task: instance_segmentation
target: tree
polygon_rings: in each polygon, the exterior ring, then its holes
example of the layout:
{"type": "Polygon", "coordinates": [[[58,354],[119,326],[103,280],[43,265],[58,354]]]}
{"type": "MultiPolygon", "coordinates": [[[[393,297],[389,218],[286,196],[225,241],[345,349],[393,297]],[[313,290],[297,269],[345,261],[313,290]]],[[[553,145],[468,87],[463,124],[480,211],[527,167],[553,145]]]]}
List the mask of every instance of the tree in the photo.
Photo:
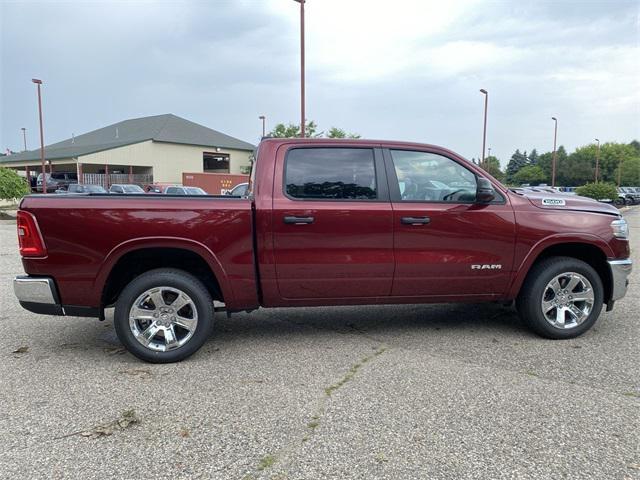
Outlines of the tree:
{"type": "Polygon", "coordinates": [[[576,191],[577,195],[583,196],[591,198],[598,200],[602,200],[606,199],[611,200],[615,200],[618,196],[617,190],[615,185],[610,183],[589,183],[577,188],[576,191]]]}
{"type": "Polygon", "coordinates": [[[524,184],[524,183],[536,185],[546,182],[546,175],[540,166],[536,165],[526,165],[513,175],[513,180],[518,184],[524,184]]]}
{"type": "Polygon", "coordinates": [[[637,155],[640,156],[640,143],[638,140],[634,140],[630,142],[629,145],[630,146],[635,150],[637,155]]]}
{"type": "MultiPolygon", "coordinates": [[[[279,123],[269,132],[269,136],[277,138],[293,138],[300,137],[300,125],[298,124],[289,123],[285,125],[284,123],[279,123]]],[[[314,121],[308,121],[305,126],[305,136],[308,138],[316,138],[322,135],[320,134],[316,134],[317,126],[314,121]]]]}
{"type": "Polygon", "coordinates": [[[528,157],[529,164],[534,165],[536,165],[538,161],[539,157],[539,156],[536,149],[534,148],[533,148],[530,153],[528,157]]]}
{"type": "Polygon", "coordinates": [[[359,134],[349,133],[342,129],[335,127],[331,127],[327,133],[326,136],[328,138],[349,138],[356,139],[361,138],[359,134]]]}
{"type": "Polygon", "coordinates": [[[30,192],[30,187],[26,180],[18,175],[14,170],[4,167],[0,167],[0,199],[4,200],[13,201],[21,198],[30,192]]]}
{"type": "Polygon", "coordinates": [[[497,157],[493,156],[489,156],[485,158],[485,162],[482,168],[499,181],[503,181],[504,177],[504,173],[500,170],[500,163],[497,157]]]}
{"type": "MultiPolygon", "coordinates": [[[[547,152],[538,156],[537,165],[541,167],[550,183],[551,183],[552,171],[552,164],[553,152],[547,152]]],[[[558,147],[556,154],[557,157],[556,162],[556,184],[562,184],[559,180],[558,172],[558,168],[565,163],[568,155],[565,148],[562,145],[558,147]]]]}
{"type": "Polygon", "coordinates": [[[625,160],[620,166],[621,170],[620,180],[622,186],[636,186],[640,185],[640,157],[625,160]]]}
{"type": "Polygon", "coordinates": [[[515,174],[522,168],[527,165],[527,160],[525,156],[517,149],[512,156],[507,166],[506,171],[506,178],[507,182],[512,183],[514,179],[515,174]]]}

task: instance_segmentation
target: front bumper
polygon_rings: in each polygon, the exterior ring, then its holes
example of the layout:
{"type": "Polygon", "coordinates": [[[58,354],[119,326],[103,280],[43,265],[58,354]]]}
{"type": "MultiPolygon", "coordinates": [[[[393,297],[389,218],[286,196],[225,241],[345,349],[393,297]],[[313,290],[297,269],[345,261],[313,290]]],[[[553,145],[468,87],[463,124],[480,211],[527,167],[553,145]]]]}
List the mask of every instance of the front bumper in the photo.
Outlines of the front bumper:
{"type": "Polygon", "coordinates": [[[77,316],[100,317],[101,310],[97,308],[84,306],[62,305],[54,280],[49,277],[33,277],[26,275],[15,277],[13,282],[14,292],[21,306],[27,310],[37,314],[52,315],[66,315],[77,316]]]}
{"type": "Polygon", "coordinates": [[[612,302],[623,298],[626,294],[629,282],[628,277],[632,270],[632,259],[623,259],[621,260],[609,260],[608,263],[610,267],[612,282],[612,291],[611,300],[612,302]]]}

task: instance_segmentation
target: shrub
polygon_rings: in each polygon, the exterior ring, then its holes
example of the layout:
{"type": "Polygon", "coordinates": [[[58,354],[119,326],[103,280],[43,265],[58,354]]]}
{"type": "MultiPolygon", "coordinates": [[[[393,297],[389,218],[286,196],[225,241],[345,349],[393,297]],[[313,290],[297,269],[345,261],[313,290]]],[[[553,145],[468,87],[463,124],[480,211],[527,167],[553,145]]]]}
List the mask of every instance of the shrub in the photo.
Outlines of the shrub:
{"type": "Polygon", "coordinates": [[[4,167],[0,167],[0,199],[5,200],[14,201],[19,199],[30,192],[30,187],[26,180],[18,175],[14,170],[4,167]]]}
{"type": "Polygon", "coordinates": [[[605,199],[614,200],[618,197],[617,189],[614,184],[606,183],[589,183],[576,189],[576,193],[581,196],[592,198],[597,200],[601,200],[605,199]]]}

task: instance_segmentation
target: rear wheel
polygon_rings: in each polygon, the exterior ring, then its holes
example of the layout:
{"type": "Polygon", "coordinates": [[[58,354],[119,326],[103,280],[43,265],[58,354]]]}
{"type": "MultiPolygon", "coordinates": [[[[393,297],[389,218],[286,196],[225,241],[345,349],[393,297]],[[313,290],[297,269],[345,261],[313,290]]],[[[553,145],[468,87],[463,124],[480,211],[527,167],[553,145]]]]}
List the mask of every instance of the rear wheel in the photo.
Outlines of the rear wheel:
{"type": "Polygon", "coordinates": [[[602,310],[604,297],[602,281],[596,271],[587,263],[571,257],[552,257],[542,261],[533,267],[528,276],[517,300],[517,305],[520,316],[533,331],[545,337],[555,339],[564,339],[577,337],[590,329],[597,320],[602,310]]]}
{"type": "Polygon", "coordinates": [[[120,294],[115,307],[114,324],[118,337],[129,352],[143,360],[156,363],[167,363],[179,361],[191,355],[202,346],[210,334],[213,322],[213,300],[204,285],[195,277],[183,271],[175,269],[158,269],[144,273],[130,282],[120,294]]]}

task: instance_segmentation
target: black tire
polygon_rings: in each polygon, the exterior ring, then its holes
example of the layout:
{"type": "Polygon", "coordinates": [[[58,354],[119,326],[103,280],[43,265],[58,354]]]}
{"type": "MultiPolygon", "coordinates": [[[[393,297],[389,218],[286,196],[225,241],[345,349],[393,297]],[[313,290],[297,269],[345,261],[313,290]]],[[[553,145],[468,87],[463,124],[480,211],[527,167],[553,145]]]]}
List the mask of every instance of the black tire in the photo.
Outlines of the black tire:
{"type": "Polygon", "coordinates": [[[169,363],[181,361],[196,352],[207,340],[212,330],[214,310],[212,298],[205,286],[194,276],[184,271],[176,269],[155,269],[147,272],[137,277],[126,286],[119,296],[115,305],[114,322],[115,329],[119,339],[128,351],[142,360],[153,363],[169,363]],[[193,316],[193,304],[197,315],[197,323],[191,334],[190,338],[182,345],[166,351],[158,351],[147,347],[137,340],[129,323],[129,313],[134,303],[144,293],[156,287],[166,287],[183,292],[193,301],[186,307],[193,316]]]}
{"type": "Polygon", "coordinates": [[[534,265],[528,275],[520,291],[516,304],[520,317],[529,328],[543,337],[553,339],[565,339],[574,338],[581,335],[592,327],[597,320],[602,310],[604,298],[604,291],[602,281],[597,272],[586,262],[570,257],[562,257],[558,256],[545,259],[534,265]],[[548,284],[557,276],[569,272],[575,272],[585,277],[591,284],[593,292],[593,306],[587,318],[581,323],[572,328],[559,328],[551,324],[544,316],[541,304],[548,284]]]}

